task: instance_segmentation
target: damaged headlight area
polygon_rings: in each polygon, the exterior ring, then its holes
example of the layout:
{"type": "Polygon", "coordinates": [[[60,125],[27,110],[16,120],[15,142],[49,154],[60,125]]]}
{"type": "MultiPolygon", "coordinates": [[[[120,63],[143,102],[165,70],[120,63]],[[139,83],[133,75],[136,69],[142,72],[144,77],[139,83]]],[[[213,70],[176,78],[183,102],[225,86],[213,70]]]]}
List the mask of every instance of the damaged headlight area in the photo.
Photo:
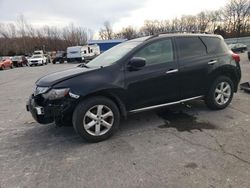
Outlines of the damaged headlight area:
{"type": "Polygon", "coordinates": [[[42,96],[46,99],[51,100],[55,100],[60,99],[68,95],[69,94],[69,90],[71,89],[68,88],[65,88],[61,89],[52,89],[46,93],[42,94],[42,96]]]}
{"type": "Polygon", "coordinates": [[[34,96],[41,94],[43,94],[47,92],[50,88],[48,87],[44,87],[36,86],[34,90],[34,96]]]}

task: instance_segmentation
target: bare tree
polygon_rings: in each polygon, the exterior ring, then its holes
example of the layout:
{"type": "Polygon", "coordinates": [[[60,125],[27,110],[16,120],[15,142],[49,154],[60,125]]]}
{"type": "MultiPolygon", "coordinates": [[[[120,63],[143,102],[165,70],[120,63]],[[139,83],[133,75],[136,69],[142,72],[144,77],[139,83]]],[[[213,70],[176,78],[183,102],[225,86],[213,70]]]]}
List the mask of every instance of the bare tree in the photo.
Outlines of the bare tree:
{"type": "Polygon", "coordinates": [[[139,33],[131,26],[129,26],[124,28],[121,30],[122,31],[115,34],[115,38],[122,38],[130,40],[131,39],[137,38],[139,35],[139,33]]]}
{"type": "Polygon", "coordinates": [[[248,30],[250,22],[250,0],[231,0],[224,9],[223,13],[224,19],[226,23],[227,27],[227,31],[232,34],[236,33],[235,34],[239,37],[242,34],[244,34],[249,31],[248,30]]]}
{"type": "Polygon", "coordinates": [[[104,23],[104,27],[100,29],[99,33],[99,37],[103,40],[106,40],[113,39],[114,35],[110,22],[106,21],[104,23]]]}

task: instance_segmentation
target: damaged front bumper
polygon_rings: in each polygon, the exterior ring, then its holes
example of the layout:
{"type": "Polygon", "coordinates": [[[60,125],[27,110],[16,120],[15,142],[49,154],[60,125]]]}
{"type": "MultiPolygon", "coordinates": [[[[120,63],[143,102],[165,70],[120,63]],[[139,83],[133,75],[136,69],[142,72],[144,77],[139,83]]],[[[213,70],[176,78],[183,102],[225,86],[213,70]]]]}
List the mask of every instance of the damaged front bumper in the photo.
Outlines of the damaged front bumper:
{"type": "Polygon", "coordinates": [[[76,99],[68,98],[70,97],[65,97],[59,100],[51,101],[43,99],[41,95],[35,96],[32,94],[27,102],[26,106],[26,110],[30,112],[35,120],[39,123],[42,124],[48,124],[53,122],[56,120],[62,119],[65,115],[70,114],[72,114],[74,108],[76,104],[76,99]]]}

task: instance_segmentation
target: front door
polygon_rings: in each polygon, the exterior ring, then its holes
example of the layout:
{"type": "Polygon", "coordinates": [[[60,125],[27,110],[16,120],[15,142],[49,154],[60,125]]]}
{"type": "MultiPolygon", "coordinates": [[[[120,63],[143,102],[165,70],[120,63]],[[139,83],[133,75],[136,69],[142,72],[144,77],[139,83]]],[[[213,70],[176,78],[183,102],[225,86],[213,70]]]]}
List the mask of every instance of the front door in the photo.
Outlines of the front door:
{"type": "Polygon", "coordinates": [[[179,98],[178,70],[178,66],[175,60],[173,47],[172,40],[169,38],[155,41],[146,45],[136,52],[133,57],[140,57],[146,59],[146,66],[136,71],[131,71],[127,69],[125,74],[126,94],[127,100],[126,100],[128,111],[146,107],[177,101],[179,98]]]}

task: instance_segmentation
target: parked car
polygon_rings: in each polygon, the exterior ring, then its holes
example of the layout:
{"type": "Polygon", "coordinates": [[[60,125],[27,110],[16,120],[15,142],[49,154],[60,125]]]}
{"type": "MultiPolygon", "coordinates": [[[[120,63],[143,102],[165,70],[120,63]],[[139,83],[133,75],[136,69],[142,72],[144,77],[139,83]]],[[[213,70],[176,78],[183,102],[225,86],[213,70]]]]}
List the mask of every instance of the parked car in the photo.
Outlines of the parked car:
{"type": "Polygon", "coordinates": [[[52,63],[55,64],[56,62],[63,63],[66,61],[67,57],[66,58],[67,54],[65,51],[57,51],[57,52],[54,59],[53,59],[52,63]]]}
{"type": "Polygon", "coordinates": [[[11,68],[12,70],[13,66],[14,68],[13,63],[10,58],[6,57],[0,57],[0,70],[3,70],[7,68],[11,68]]]}
{"type": "Polygon", "coordinates": [[[37,50],[33,52],[33,55],[40,55],[45,59],[42,61],[47,62],[44,64],[51,63],[51,56],[50,58],[49,54],[46,53],[42,50],[37,50]]]}
{"type": "Polygon", "coordinates": [[[47,58],[43,55],[33,55],[32,57],[28,59],[29,66],[33,66],[33,65],[37,66],[38,65],[42,65],[47,64],[46,59],[47,58]]]}
{"type": "Polygon", "coordinates": [[[239,52],[243,53],[243,52],[247,51],[247,45],[240,43],[233,43],[235,44],[230,44],[228,45],[231,50],[236,53],[239,52]]]}
{"type": "Polygon", "coordinates": [[[15,67],[19,67],[28,66],[28,61],[25,56],[14,56],[12,59],[13,64],[15,67]]]}
{"type": "Polygon", "coordinates": [[[52,123],[54,120],[57,124],[72,123],[75,130],[81,137],[91,142],[96,142],[104,140],[111,136],[119,126],[120,118],[125,117],[129,114],[155,109],[185,102],[197,99],[203,99],[208,107],[215,110],[224,109],[229,105],[235,92],[237,92],[238,85],[241,78],[240,59],[239,55],[233,53],[226,45],[222,37],[216,35],[196,34],[162,34],[154,36],[140,38],[122,43],[105,52],[87,64],[82,64],[75,68],[51,74],[40,78],[36,83],[36,90],[31,96],[26,106],[36,121],[42,124],[52,123]]]}

